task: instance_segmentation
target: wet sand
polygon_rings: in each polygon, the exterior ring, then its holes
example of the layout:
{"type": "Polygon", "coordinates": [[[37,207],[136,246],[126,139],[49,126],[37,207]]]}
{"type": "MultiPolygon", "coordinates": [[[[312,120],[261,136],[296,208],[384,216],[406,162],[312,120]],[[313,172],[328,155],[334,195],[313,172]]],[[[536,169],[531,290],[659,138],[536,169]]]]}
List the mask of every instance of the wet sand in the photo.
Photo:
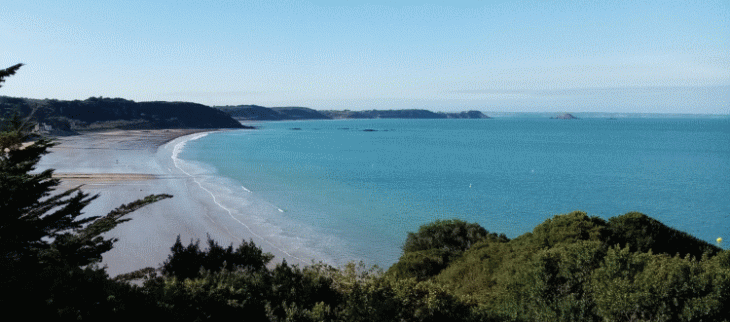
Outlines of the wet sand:
{"type": "Polygon", "coordinates": [[[51,153],[43,157],[38,166],[39,170],[55,168],[54,176],[62,179],[61,190],[83,185],[82,190],[91,194],[99,194],[99,198],[84,209],[85,215],[103,215],[121,205],[149,195],[162,193],[171,194],[173,198],[157,202],[128,215],[132,220],[121,225],[108,233],[108,237],[117,237],[118,241],[112,250],[104,254],[102,264],[107,266],[107,272],[112,276],[146,267],[159,267],[170,253],[170,248],[179,234],[184,244],[200,238],[203,248],[208,235],[220,244],[237,246],[242,240],[252,239],[265,251],[273,253],[277,262],[284,258],[291,263],[304,263],[300,258],[294,257],[280,247],[257,240],[258,234],[238,219],[223,210],[206,190],[194,182],[194,177],[177,167],[172,157],[176,144],[204,130],[132,130],[126,131],[99,132],[60,138],[59,144],[51,149],[51,153]]]}

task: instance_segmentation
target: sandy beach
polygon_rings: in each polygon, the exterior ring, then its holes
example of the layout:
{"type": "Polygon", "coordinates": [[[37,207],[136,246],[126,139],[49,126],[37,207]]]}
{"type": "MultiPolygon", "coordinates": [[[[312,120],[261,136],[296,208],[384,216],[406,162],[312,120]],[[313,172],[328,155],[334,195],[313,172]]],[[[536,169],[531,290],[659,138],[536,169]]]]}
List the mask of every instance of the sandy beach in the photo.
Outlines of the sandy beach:
{"type": "Polygon", "coordinates": [[[273,253],[277,262],[286,259],[291,263],[306,263],[303,259],[266,240],[243,220],[233,215],[230,210],[220,204],[209,189],[204,188],[194,175],[180,167],[173,157],[191,135],[204,136],[204,130],[132,130],[124,131],[99,132],[60,138],[50,154],[44,156],[38,166],[39,170],[55,168],[55,176],[62,180],[61,190],[81,185],[83,191],[101,196],[84,209],[85,215],[102,215],[119,206],[151,194],[165,193],[173,195],[173,199],[167,199],[145,207],[129,215],[132,220],[119,226],[110,232],[108,236],[119,238],[112,250],[104,254],[102,264],[107,266],[107,272],[112,276],[146,267],[158,267],[166,259],[177,236],[186,244],[192,240],[200,239],[203,248],[208,234],[222,245],[233,244],[235,248],[242,240],[252,239],[265,251],[273,253]]]}

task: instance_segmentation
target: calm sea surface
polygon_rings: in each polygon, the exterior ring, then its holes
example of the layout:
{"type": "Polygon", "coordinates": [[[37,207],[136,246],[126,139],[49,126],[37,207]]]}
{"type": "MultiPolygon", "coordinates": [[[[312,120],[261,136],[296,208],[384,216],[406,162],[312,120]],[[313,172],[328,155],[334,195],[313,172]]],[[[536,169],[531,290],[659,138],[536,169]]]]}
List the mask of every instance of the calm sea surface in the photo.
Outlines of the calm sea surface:
{"type": "MultiPolygon", "coordinates": [[[[320,248],[333,255],[334,265],[357,259],[387,267],[397,260],[406,234],[431,220],[456,218],[478,223],[491,232],[505,233],[512,238],[529,231],[547,218],[575,210],[606,218],[636,210],[712,243],[718,236],[730,241],[730,118],[640,118],[561,120],[537,118],[496,118],[484,120],[347,120],[256,123],[260,130],[220,132],[189,142],[179,158],[206,164],[215,175],[227,178],[279,209],[280,217],[275,220],[285,233],[304,240],[318,235],[311,247],[320,248]]],[[[249,193],[242,190],[229,189],[229,193],[249,193]]]]}

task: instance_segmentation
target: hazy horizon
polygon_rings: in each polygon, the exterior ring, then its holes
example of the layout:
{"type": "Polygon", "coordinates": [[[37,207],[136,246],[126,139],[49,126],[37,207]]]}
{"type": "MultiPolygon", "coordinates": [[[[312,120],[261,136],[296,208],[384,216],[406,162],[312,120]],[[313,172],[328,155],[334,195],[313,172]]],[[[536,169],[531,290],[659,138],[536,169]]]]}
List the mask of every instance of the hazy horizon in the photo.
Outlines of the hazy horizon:
{"type": "MultiPolygon", "coordinates": [[[[434,112],[453,113],[472,111],[479,111],[487,114],[487,116],[509,116],[525,114],[546,115],[558,115],[568,113],[594,116],[595,115],[602,117],[612,115],[653,115],[680,116],[685,115],[690,116],[694,115],[699,116],[730,116],[730,113],[705,113],[693,111],[689,112],[657,111],[659,112],[625,111],[604,110],[586,111],[581,110],[561,109],[557,106],[548,107],[538,110],[526,110],[515,109],[511,110],[486,107],[468,107],[460,108],[456,107],[444,108],[437,107],[433,108],[429,107],[409,107],[407,106],[398,108],[392,107],[370,108],[365,105],[358,108],[321,108],[309,106],[295,105],[264,105],[250,102],[241,104],[209,105],[197,102],[176,100],[165,101],[161,100],[145,101],[147,100],[137,100],[121,97],[90,96],[86,98],[80,98],[60,99],[48,97],[41,98],[33,97],[16,97],[18,98],[34,100],[64,100],[71,101],[78,100],[82,101],[91,98],[118,99],[130,100],[136,102],[181,102],[202,104],[211,107],[259,106],[269,108],[308,108],[319,111],[342,111],[346,110],[355,111],[388,110],[426,110],[434,112]]],[[[0,95],[0,97],[12,97],[7,95],[0,95]]],[[[729,85],[727,90],[730,90],[729,85]]]]}
{"type": "Polygon", "coordinates": [[[71,100],[102,96],[144,101],[187,101],[212,106],[229,105],[302,106],[320,110],[423,109],[448,112],[471,110],[511,112],[576,112],[692,114],[730,115],[730,3],[723,1],[674,1],[626,3],[603,3],[519,1],[459,2],[419,1],[391,2],[275,1],[204,3],[177,1],[131,1],[120,3],[85,1],[66,3],[42,1],[5,4],[0,9],[0,38],[6,46],[0,52],[0,69],[22,62],[27,65],[5,83],[0,94],[7,96],[71,100]]]}

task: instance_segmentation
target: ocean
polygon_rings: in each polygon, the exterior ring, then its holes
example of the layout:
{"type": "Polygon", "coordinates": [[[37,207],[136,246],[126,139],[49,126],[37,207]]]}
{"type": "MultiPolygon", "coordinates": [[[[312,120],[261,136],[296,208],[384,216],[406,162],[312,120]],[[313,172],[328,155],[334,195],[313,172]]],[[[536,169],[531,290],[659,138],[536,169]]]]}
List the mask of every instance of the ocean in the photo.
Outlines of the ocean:
{"type": "Polygon", "coordinates": [[[218,200],[245,200],[220,209],[226,211],[256,204],[257,218],[247,222],[268,227],[254,230],[264,244],[337,266],[356,260],[386,268],[397,261],[407,234],[434,220],[455,218],[479,224],[491,232],[504,233],[511,239],[529,231],[553,215],[579,210],[605,219],[632,211],[641,212],[713,244],[718,237],[730,238],[730,117],[653,117],[585,118],[578,120],[553,120],[542,117],[502,117],[490,119],[457,119],[435,120],[397,119],[299,121],[253,123],[258,130],[225,131],[191,137],[177,155],[180,161],[198,168],[196,174],[218,188],[206,189],[218,200]]]}

